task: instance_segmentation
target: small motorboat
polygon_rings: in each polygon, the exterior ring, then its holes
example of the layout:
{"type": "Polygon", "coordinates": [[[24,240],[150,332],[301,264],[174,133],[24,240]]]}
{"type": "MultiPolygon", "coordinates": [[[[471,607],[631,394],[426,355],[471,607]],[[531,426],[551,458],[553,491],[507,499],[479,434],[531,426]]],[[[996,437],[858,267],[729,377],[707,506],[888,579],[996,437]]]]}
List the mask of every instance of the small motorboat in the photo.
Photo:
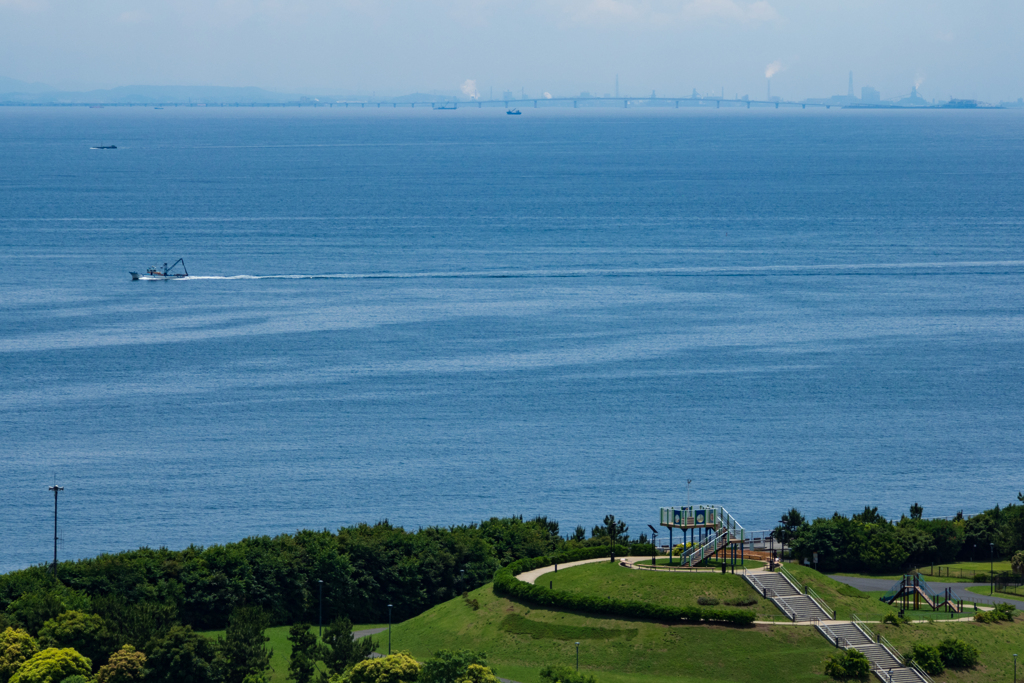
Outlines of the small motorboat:
{"type": "Polygon", "coordinates": [[[162,268],[150,267],[143,275],[136,272],[130,272],[133,281],[138,280],[168,280],[189,278],[189,275],[185,266],[183,259],[180,258],[169,267],[165,262],[162,268]],[[180,264],[183,272],[174,272],[174,268],[180,264]]]}
{"type": "Polygon", "coordinates": [[[117,149],[116,145],[102,145],[98,146],[94,146],[90,148],[96,150],[113,149],[117,149]]]}
{"type": "Polygon", "coordinates": [[[514,109],[510,109],[505,113],[508,115],[521,115],[521,111],[518,109],[512,108],[514,109]]]}

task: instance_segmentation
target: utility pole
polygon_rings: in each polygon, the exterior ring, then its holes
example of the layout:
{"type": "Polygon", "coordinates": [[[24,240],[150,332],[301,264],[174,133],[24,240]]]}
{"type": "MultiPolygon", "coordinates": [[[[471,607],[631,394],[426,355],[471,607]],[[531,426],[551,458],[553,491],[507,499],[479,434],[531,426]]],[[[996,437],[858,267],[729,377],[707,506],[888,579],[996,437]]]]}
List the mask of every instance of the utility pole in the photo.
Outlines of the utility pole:
{"type": "Polygon", "coordinates": [[[53,574],[56,579],[57,576],[57,555],[58,533],[57,521],[58,505],[58,496],[59,492],[64,490],[64,487],[58,486],[55,484],[47,489],[54,492],[54,541],[53,574]]]}

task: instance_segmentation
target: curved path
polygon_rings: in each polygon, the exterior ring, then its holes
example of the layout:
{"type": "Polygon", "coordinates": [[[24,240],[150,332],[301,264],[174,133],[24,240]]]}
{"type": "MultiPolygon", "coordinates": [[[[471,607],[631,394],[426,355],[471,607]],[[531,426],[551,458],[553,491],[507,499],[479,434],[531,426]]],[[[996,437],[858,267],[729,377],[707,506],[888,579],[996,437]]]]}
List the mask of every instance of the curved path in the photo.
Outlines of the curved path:
{"type": "MultiPolygon", "coordinates": [[[[558,565],[553,565],[536,569],[517,575],[516,578],[526,583],[535,584],[537,579],[545,574],[554,572],[559,569],[565,569],[586,564],[598,563],[602,562],[607,563],[611,562],[609,558],[594,558],[592,559],[570,562],[558,565]]],[[[616,562],[633,562],[645,558],[633,557],[621,557],[616,559],[616,562]]]]}
{"type": "MultiPolygon", "coordinates": [[[[965,603],[993,604],[1000,603],[1009,603],[1015,605],[1018,610],[1024,611],[1024,601],[1010,599],[1000,596],[981,595],[965,590],[968,587],[988,587],[989,583],[952,583],[928,582],[933,589],[943,590],[947,588],[952,588],[957,591],[965,603]]],[[[888,591],[897,580],[854,577],[839,575],[830,575],[830,578],[863,591],[888,591]]]]}

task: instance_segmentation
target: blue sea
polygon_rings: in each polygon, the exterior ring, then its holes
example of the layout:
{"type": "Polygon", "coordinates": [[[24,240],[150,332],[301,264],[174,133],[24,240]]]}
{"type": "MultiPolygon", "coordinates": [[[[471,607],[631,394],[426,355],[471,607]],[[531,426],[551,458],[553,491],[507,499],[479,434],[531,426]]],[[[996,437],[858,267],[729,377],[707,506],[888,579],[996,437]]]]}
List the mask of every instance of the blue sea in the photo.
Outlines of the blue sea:
{"type": "Polygon", "coordinates": [[[895,518],[917,501],[931,517],[1013,503],[1024,484],[1024,114],[1011,111],[526,110],[517,118],[496,110],[0,108],[0,572],[47,561],[53,553],[53,482],[60,484],[60,557],[79,558],[144,546],[210,545],[256,535],[387,520],[408,528],[471,522],[497,515],[548,515],[567,532],[615,513],[638,534],[662,507],[691,501],[722,504],[749,529],[766,528],[792,506],[812,517],[873,507],[895,518]],[[167,282],[131,281],[129,273],[181,258],[192,278],[167,282]]]}

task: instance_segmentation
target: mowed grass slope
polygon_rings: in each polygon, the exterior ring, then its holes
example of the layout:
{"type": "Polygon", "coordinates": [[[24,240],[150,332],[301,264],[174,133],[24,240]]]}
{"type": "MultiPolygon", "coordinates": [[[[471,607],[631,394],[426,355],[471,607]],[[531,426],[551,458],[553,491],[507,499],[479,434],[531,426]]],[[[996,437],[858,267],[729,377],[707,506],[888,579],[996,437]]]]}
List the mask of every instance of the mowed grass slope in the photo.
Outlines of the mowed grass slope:
{"type": "MultiPolygon", "coordinates": [[[[1019,617],[1015,622],[1003,622],[996,624],[982,624],[974,622],[951,623],[938,621],[930,624],[913,624],[896,627],[888,625],[871,625],[874,632],[880,633],[902,652],[907,652],[914,643],[936,646],[944,639],[950,637],[959,638],[971,644],[979,650],[981,664],[973,669],[960,671],[947,669],[945,673],[935,678],[946,683],[1009,683],[1013,682],[1013,653],[1024,656],[1024,619],[1019,617]]],[[[1024,681],[1024,665],[1018,663],[1017,681],[1024,681]]]]}
{"type": "Polygon", "coordinates": [[[408,650],[420,661],[430,658],[438,649],[470,649],[484,651],[501,676],[525,683],[538,683],[540,668],[551,663],[575,666],[576,642],[580,642],[580,670],[595,675],[601,683],[623,683],[641,680],[657,683],[753,683],[823,681],[823,659],[835,649],[812,628],[784,625],[741,628],[702,625],[664,624],[593,616],[546,609],[538,609],[494,595],[490,584],[471,592],[467,598],[478,601],[479,610],[460,597],[393,627],[393,650],[408,650]]]}
{"type": "Polygon", "coordinates": [[[582,565],[544,575],[537,582],[562,590],[604,597],[642,601],[674,606],[698,606],[697,598],[702,596],[719,598],[719,606],[754,611],[759,621],[784,616],[769,600],[764,599],[738,574],[723,574],[708,572],[658,572],[629,569],[607,562],[582,565]],[[725,604],[726,599],[756,599],[755,605],[734,607],[725,604]]]}

